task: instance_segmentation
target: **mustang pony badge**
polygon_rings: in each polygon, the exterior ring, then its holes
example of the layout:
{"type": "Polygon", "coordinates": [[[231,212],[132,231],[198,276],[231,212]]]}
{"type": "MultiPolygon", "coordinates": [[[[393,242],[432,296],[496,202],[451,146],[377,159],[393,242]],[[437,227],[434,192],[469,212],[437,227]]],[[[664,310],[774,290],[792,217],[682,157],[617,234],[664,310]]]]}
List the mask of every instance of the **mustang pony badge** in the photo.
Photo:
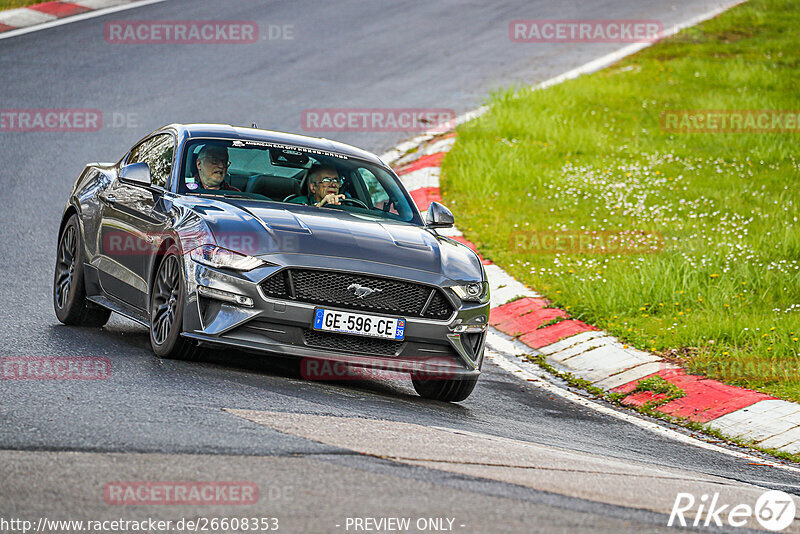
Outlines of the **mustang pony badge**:
{"type": "Polygon", "coordinates": [[[354,283],[347,287],[347,291],[353,292],[356,297],[360,299],[363,299],[372,294],[378,292],[382,292],[382,289],[374,289],[354,283]]]}

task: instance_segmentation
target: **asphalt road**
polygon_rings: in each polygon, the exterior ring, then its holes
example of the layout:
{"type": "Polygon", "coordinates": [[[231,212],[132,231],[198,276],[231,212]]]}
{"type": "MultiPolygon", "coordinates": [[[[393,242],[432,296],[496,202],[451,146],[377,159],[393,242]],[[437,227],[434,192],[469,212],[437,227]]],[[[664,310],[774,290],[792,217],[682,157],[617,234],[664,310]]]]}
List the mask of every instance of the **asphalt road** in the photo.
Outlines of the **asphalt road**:
{"type": "MultiPolygon", "coordinates": [[[[52,312],[51,287],[57,224],[70,187],[85,162],[115,160],[148,131],[168,122],[227,122],[303,133],[300,118],[306,108],[388,107],[449,108],[460,113],[478,106],[489,91],[512,84],[534,84],[618,48],[619,44],[515,44],[507,36],[508,21],[519,18],[660,19],[666,27],[718,6],[713,1],[483,2],[309,2],[172,0],[0,41],[0,105],[4,108],[86,108],[102,110],[105,126],[97,133],[0,133],[0,267],[5,278],[0,286],[0,354],[7,356],[107,356],[113,364],[109,380],[78,382],[0,381],[0,517],[103,518],[276,515],[287,532],[344,532],[347,516],[452,517],[457,531],[666,531],[668,505],[678,492],[716,492],[747,500],[767,487],[800,495],[797,474],[680,443],[552,396],[490,364],[471,398],[452,406],[419,399],[405,380],[332,384],[303,381],[288,364],[230,352],[216,353],[203,363],[160,361],[151,354],[145,329],[116,316],[101,331],[60,326],[52,312]],[[102,39],[105,21],[136,20],[253,20],[266,34],[270,25],[291,25],[293,40],[262,40],[252,45],[119,45],[102,39]],[[102,501],[103,486],[114,480],[253,480],[262,488],[259,504],[243,507],[114,507],[102,501]],[[386,446],[401,443],[409,436],[417,436],[403,450],[386,446]]],[[[325,134],[376,152],[392,147],[405,134],[364,132],[325,134]]]]}

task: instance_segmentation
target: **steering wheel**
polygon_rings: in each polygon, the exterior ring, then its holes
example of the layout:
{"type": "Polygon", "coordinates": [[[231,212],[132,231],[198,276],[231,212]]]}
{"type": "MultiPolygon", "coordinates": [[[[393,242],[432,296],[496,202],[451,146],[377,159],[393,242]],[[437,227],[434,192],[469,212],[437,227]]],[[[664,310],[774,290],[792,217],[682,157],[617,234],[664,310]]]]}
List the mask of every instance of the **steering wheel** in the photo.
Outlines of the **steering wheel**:
{"type": "Polygon", "coordinates": [[[355,205],[359,207],[363,207],[364,209],[369,210],[369,209],[366,204],[361,201],[357,199],[351,198],[343,198],[345,199],[340,199],[340,203],[350,203],[355,205]]]}

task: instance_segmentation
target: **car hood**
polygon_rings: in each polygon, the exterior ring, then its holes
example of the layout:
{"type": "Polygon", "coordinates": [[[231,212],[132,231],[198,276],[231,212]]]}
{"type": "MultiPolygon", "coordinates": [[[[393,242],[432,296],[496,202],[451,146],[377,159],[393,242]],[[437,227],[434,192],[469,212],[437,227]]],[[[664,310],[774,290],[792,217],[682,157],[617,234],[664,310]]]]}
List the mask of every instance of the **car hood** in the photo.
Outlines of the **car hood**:
{"type": "Polygon", "coordinates": [[[202,217],[217,243],[221,246],[253,256],[281,255],[294,254],[306,254],[380,263],[435,273],[457,281],[482,279],[482,269],[477,255],[464,245],[415,225],[356,214],[337,209],[322,209],[301,205],[290,205],[229,198],[219,200],[191,197],[198,200],[190,204],[190,209],[202,217]]]}

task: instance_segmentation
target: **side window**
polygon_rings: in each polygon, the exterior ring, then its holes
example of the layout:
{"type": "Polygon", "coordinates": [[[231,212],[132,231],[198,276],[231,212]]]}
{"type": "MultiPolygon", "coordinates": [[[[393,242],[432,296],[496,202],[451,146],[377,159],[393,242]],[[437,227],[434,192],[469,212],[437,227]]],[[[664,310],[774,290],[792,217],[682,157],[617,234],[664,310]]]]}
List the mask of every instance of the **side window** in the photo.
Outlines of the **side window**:
{"type": "Polygon", "coordinates": [[[389,200],[389,196],[374,174],[363,167],[358,169],[359,172],[369,192],[373,206],[380,207],[389,200]]]}
{"type": "Polygon", "coordinates": [[[146,162],[150,167],[153,185],[162,187],[166,187],[171,172],[174,152],[174,140],[171,134],[165,134],[156,136],[145,141],[133,149],[130,156],[127,161],[128,164],[140,162],[146,162]]]}

